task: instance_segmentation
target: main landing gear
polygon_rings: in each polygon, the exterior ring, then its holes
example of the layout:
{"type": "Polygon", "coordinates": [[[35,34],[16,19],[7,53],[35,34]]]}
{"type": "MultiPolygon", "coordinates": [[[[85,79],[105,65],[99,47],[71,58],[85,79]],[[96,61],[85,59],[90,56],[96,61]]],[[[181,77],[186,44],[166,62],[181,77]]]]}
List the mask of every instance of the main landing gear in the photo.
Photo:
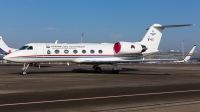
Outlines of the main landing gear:
{"type": "MultiPolygon", "coordinates": [[[[119,72],[118,66],[117,63],[113,63],[112,66],[113,66],[112,73],[114,74],[118,74],[119,72]]],[[[96,74],[97,73],[101,73],[101,67],[100,69],[99,65],[94,65],[93,68],[96,74]]]]}
{"type": "Polygon", "coordinates": [[[99,65],[94,65],[93,68],[96,74],[97,73],[101,73],[101,67],[100,69],[99,65]]]}
{"type": "Polygon", "coordinates": [[[119,72],[119,70],[116,70],[112,69],[112,73],[114,74],[118,74],[119,72]]]}
{"type": "Polygon", "coordinates": [[[112,73],[114,74],[118,74],[119,72],[118,66],[117,63],[115,63],[111,64],[113,65],[112,73]]]}
{"type": "Polygon", "coordinates": [[[30,64],[31,63],[26,63],[28,64],[24,63],[24,65],[22,69],[21,75],[27,75],[27,70],[30,64]]]}

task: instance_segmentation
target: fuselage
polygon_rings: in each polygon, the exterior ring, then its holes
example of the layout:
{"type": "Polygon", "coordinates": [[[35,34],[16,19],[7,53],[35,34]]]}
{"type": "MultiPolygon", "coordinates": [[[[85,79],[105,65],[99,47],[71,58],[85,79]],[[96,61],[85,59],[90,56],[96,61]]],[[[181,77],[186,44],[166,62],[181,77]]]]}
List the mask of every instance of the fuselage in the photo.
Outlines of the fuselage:
{"type": "MultiPolygon", "coordinates": [[[[14,52],[10,54],[3,58],[11,61],[27,63],[40,62],[73,62],[78,63],[103,62],[109,61],[110,62],[114,61],[127,60],[131,60],[141,58],[142,54],[141,50],[135,50],[137,49],[130,47],[132,46],[127,46],[127,51],[133,50],[134,52],[122,54],[116,53],[116,49],[114,47],[115,44],[107,43],[99,43],[101,44],[95,43],[85,43],[69,44],[65,43],[61,44],[47,43],[31,43],[25,45],[16,52],[14,52]]],[[[143,47],[139,48],[140,46],[134,45],[134,47],[136,46],[138,49],[143,49],[141,48],[143,47]]]]}

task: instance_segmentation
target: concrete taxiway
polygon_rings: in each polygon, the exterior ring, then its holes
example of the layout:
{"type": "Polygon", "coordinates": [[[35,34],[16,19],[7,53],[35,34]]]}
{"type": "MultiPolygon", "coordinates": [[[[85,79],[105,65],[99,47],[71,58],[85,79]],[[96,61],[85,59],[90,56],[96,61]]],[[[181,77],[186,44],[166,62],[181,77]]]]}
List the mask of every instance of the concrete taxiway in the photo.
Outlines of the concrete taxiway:
{"type": "Polygon", "coordinates": [[[83,65],[79,66],[75,64],[68,66],[64,64],[56,64],[42,65],[40,68],[36,67],[29,67],[28,71],[28,75],[24,76],[20,75],[22,64],[2,64],[0,67],[0,109],[2,112],[26,111],[49,112],[59,111],[67,112],[65,111],[74,112],[117,112],[121,111],[128,112],[126,111],[147,112],[174,112],[180,111],[185,112],[191,111],[195,112],[200,110],[200,64],[119,64],[120,72],[119,74],[111,74],[110,70],[112,69],[112,65],[102,65],[102,74],[94,73],[91,65],[83,65]]]}

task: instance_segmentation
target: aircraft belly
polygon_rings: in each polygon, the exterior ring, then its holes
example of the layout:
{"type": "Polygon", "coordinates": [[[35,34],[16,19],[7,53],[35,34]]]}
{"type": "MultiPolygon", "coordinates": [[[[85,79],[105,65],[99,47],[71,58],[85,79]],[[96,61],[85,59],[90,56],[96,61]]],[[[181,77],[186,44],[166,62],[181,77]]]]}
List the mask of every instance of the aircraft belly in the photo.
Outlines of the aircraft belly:
{"type": "Polygon", "coordinates": [[[18,57],[17,62],[29,63],[34,62],[69,62],[82,63],[86,63],[90,62],[89,63],[93,62],[97,63],[110,62],[114,62],[118,61],[129,60],[140,59],[140,57],[136,56],[115,56],[99,57],[100,56],[96,57],[95,56],[89,57],[73,57],[67,56],[69,57],[65,56],[44,56],[35,58],[35,56],[30,56],[28,57],[19,58],[18,57]]]}
{"type": "Polygon", "coordinates": [[[16,62],[26,62],[24,63],[31,62],[35,62],[36,61],[35,58],[18,58],[18,61],[16,62]]]}

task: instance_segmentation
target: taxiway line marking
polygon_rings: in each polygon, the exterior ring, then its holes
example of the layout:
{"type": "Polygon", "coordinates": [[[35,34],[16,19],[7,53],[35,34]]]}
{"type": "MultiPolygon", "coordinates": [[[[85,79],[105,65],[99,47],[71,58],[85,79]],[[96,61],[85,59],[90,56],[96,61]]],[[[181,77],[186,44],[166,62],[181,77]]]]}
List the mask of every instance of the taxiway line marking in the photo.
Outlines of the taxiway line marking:
{"type": "Polygon", "coordinates": [[[108,96],[97,97],[83,98],[70,99],[56,100],[42,101],[30,102],[18,103],[14,103],[0,104],[0,107],[9,106],[25,105],[32,104],[36,104],[49,103],[62,102],[77,101],[89,100],[102,99],[115,98],[128,97],[143,96],[154,95],[169,94],[181,93],[196,92],[200,92],[200,89],[196,89],[198,90],[189,90],[177,91],[163,92],[151,93],[135,94],[124,95],[108,96]]]}

